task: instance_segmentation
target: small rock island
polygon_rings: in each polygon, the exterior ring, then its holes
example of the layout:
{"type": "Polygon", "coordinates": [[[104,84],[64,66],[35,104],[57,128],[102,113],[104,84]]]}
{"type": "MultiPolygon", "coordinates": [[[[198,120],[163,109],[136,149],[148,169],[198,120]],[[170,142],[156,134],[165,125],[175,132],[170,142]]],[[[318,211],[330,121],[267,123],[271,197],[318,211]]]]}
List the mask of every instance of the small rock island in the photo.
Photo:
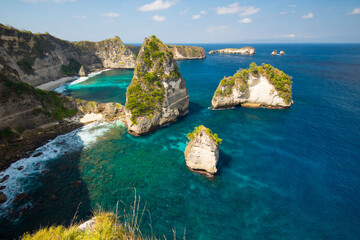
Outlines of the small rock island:
{"type": "Polygon", "coordinates": [[[273,56],[277,55],[277,50],[275,50],[270,54],[273,56]]]}
{"type": "Polygon", "coordinates": [[[254,48],[252,47],[244,47],[242,48],[228,48],[216,50],[212,50],[208,53],[211,54],[219,53],[232,54],[251,55],[254,55],[256,52],[254,48]]]}
{"type": "Polygon", "coordinates": [[[176,121],[179,116],[184,115],[188,112],[189,100],[188,92],[184,80],[181,75],[178,67],[172,53],[167,46],[154,36],[144,40],[137,59],[133,78],[127,90],[125,110],[126,118],[126,123],[129,133],[136,136],[144,135],[152,132],[166,124],[176,121]]]}
{"type": "Polygon", "coordinates": [[[240,105],[243,107],[257,108],[259,107],[280,109],[290,107],[292,103],[292,93],[291,88],[292,84],[291,77],[278,69],[268,64],[263,64],[258,67],[255,63],[251,63],[249,69],[240,70],[232,76],[223,78],[218,86],[212,99],[212,105],[214,109],[231,108],[240,105]]]}
{"type": "Polygon", "coordinates": [[[175,60],[187,60],[202,59],[206,58],[206,55],[205,50],[201,47],[196,46],[176,45],[166,45],[173,54],[175,60]]]}
{"type": "Polygon", "coordinates": [[[196,126],[193,132],[188,134],[187,136],[190,141],[185,150],[185,157],[186,163],[190,170],[204,174],[212,176],[218,171],[216,166],[219,158],[219,145],[222,141],[217,134],[213,134],[211,130],[202,125],[201,125],[197,127],[196,126]]]}

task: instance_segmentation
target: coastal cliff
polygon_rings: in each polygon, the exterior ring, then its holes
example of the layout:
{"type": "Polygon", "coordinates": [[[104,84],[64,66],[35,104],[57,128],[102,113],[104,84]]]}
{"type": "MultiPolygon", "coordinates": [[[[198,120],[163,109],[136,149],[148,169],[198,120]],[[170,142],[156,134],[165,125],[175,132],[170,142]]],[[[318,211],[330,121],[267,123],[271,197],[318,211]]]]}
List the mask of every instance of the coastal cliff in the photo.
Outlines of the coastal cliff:
{"type": "Polygon", "coordinates": [[[133,78],[127,90],[125,110],[126,116],[126,123],[129,133],[133,135],[144,135],[149,133],[166,124],[176,121],[178,117],[188,112],[189,98],[184,79],[182,77],[172,53],[161,41],[154,36],[144,40],[136,62],[136,66],[133,78]]]}
{"type": "Polygon", "coordinates": [[[136,55],[127,48],[118,37],[97,42],[82,41],[78,42],[71,42],[59,39],[47,33],[43,34],[34,34],[28,31],[21,31],[17,29],[0,24],[0,54],[5,61],[11,64],[13,69],[17,70],[20,80],[34,86],[40,85],[65,76],[72,76],[77,74],[82,64],[87,72],[105,68],[135,68],[136,55]]]}
{"type": "Polygon", "coordinates": [[[256,52],[254,48],[252,47],[245,47],[241,48],[229,48],[216,50],[212,50],[208,53],[211,54],[220,53],[229,54],[233,54],[250,55],[254,55],[256,52]]]}
{"type": "Polygon", "coordinates": [[[202,59],[206,58],[206,54],[204,49],[201,47],[194,46],[176,45],[167,45],[167,46],[172,53],[175,60],[187,60],[198,59],[202,59]]]}
{"type": "Polygon", "coordinates": [[[193,132],[188,134],[187,136],[190,141],[187,146],[185,150],[185,157],[186,163],[190,170],[197,172],[210,174],[211,176],[217,172],[217,167],[216,167],[219,157],[219,145],[222,140],[218,138],[217,134],[213,134],[211,130],[202,125],[201,125],[197,127],[196,126],[193,132]]]}
{"type": "MultiPolygon", "coordinates": [[[[191,60],[202,59],[206,58],[206,54],[204,49],[201,47],[196,46],[176,45],[166,45],[172,53],[175,60],[191,60]]],[[[137,56],[139,52],[141,47],[134,45],[125,45],[137,56]]]]}
{"type": "Polygon", "coordinates": [[[292,85],[291,77],[278,69],[268,64],[264,64],[258,67],[255,63],[251,63],[249,69],[240,70],[232,76],[222,79],[212,99],[212,105],[214,109],[227,108],[233,107],[239,105],[243,107],[250,107],[254,108],[258,107],[273,108],[286,108],[291,106],[292,100],[291,83],[292,85]]]}

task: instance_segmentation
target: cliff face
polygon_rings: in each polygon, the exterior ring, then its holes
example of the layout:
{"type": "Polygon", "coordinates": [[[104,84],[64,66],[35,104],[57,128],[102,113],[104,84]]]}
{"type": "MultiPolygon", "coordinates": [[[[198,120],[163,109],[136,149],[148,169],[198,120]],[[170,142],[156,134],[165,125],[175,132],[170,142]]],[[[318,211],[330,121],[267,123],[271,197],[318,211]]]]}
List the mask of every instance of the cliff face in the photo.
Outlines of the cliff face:
{"type": "Polygon", "coordinates": [[[136,66],[133,79],[127,90],[125,111],[126,115],[126,123],[130,134],[137,135],[145,135],[155,130],[165,124],[176,121],[178,116],[186,114],[188,110],[189,98],[184,79],[182,78],[177,65],[171,52],[163,43],[154,36],[144,40],[136,62],[136,66]]]}
{"type": "Polygon", "coordinates": [[[240,71],[235,74],[235,75],[222,79],[212,99],[212,105],[214,109],[234,107],[235,106],[240,105],[244,107],[255,107],[278,108],[286,108],[291,106],[292,102],[291,83],[292,85],[291,77],[279,70],[267,64],[263,64],[262,66],[258,66],[254,63],[252,63],[249,69],[240,71]]]}
{"type": "Polygon", "coordinates": [[[0,54],[5,62],[11,63],[13,69],[16,69],[21,80],[33,86],[35,86],[66,76],[76,75],[82,64],[86,71],[92,71],[96,69],[107,68],[134,68],[136,56],[123,44],[119,37],[98,42],[91,42],[83,41],[74,43],[62,40],[47,34],[33,34],[28,31],[22,31],[9,27],[0,24],[0,54]]]}
{"type": "Polygon", "coordinates": [[[0,129],[0,170],[3,170],[13,162],[28,155],[27,152],[31,151],[42,145],[47,141],[54,138],[58,135],[66,133],[92,121],[101,120],[112,120],[123,116],[123,106],[117,103],[99,103],[70,98],[55,92],[48,92],[37,89],[9,75],[0,74],[0,120],[1,124],[0,129]]]}
{"type": "Polygon", "coordinates": [[[216,50],[212,50],[208,53],[211,54],[219,53],[232,54],[251,55],[252,55],[256,53],[256,52],[254,48],[250,47],[244,47],[242,48],[229,48],[216,50]]]}
{"type": "Polygon", "coordinates": [[[175,60],[187,60],[198,59],[202,59],[206,58],[206,54],[204,49],[201,47],[193,46],[173,45],[167,45],[167,46],[173,54],[175,60]]]}
{"type": "Polygon", "coordinates": [[[212,134],[211,130],[207,128],[202,125],[195,128],[194,133],[188,134],[188,138],[191,140],[187,146],[185,150],[185,157],[186,163],[189,168],[194,171],[200,171],[200,172],[204,171],[210,174],[214,174],[218,171],[216,166],[219,158],[219,146],[218,144],[222,141],[217,136],[212,134]]]}

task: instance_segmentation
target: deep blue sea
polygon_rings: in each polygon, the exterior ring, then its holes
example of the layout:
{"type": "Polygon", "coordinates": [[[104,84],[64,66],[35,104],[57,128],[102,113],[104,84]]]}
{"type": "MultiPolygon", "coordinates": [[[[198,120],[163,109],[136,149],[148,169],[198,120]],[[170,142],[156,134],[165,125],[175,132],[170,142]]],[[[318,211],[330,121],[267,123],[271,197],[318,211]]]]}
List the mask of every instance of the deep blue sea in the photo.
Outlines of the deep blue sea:
{"type": "MultiPolygon", "coordinates": [[[[360,239],[360,44],[251,44],[256,50],[255,56],[227,55],[207,55],[207,59],[178,61],[181,74],[185,79],[190,98],[189,114],[174,124],[160,129],[149,136],[135,137],[128,134],[122,123],[95,123],[56,139],[36,151],[42,155],[21,160],[4,172],[0,173],[0,179],[9,173],[10,179],[1,184],[10,199],[6,204],[0,206],[0,236],[4,238],[12,237],[48,224],[69,224],[76,212],[77,220],[86,220],[94,209],[114,210],[118,204],[120,215],[133,204],[135,191],[140,198],[140,207],[146,206],[142,227],[144,232],[150,232],[149,223],[156,235],[172,239],[174,228],[179,238],[185,233],[187,239],[265,239],[300,239],[360,239]],[[239,68],[247,68],[251,62],[271,64],[293,77],[293,107],[283,110],[239,108],[215,111],[210,109],[212,96],[220,80],[225,76],[233,75],[239,68]],[[184,151],[187,141],[186,134],[199,124],[204,124],[223,139],[218,166],[219,172],[213,180],[189,171],[184,161],[184,151]],[[284,56],[270,56],[274,49],[286,51],[284,56]],[[24,199],[10,203],[21,192],[27,193],[24,199]],[[18,166],[24,166],[24,170],[18,170],[18,166]]],[[[67,95],[88,100],[125,103],[125,93],[133,74],[132,70],[109,70],[72,85],[67,84],[57,89],[67,95]]],[[[207,51],[228,47],[243,47],[245,44],[199,44],[207,51]]]]}

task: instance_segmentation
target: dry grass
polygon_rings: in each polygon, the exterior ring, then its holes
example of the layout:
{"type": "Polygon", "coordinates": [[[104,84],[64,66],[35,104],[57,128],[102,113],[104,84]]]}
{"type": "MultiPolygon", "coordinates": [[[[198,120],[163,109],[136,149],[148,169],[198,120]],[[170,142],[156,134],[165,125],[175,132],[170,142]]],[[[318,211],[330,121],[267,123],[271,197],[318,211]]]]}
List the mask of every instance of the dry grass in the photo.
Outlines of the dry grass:
{"type": "MultiPolygon", "coordinates": [[[[140,228],[146,209],[146,204],[142,207],[140,207],[140,197],[137,196],[135,190],[134,202],[127,213],[125,209],[123,214],[118,217],[118,203],[114,212],[108,212],[104,211],[100,208],[93,213],[95,222],[91,229],[85,231],[78,228],[80,224],[72,224],[68,227],[62,226],[55,226],[45,227],[40,229],[34,233],[26,233],[19,239],[24,240],[96,240],[100,239],[107,240],[115,240],[119,239],[126,240],[157,240],[153,232],[150,224],[151,232],[148,236],[144,236],[141,231],[140,228]]],[[[173,230],[175,240],[176,240],[176,231],[173,230]]],[[[151,216],[149,212],[150,219],[151,221],[151,216]]],[[[184,233],[184,240],[185,238],[185,231],[184,233]]],[[[165,236],[162,238],[166,240],[165,236]]]]}

